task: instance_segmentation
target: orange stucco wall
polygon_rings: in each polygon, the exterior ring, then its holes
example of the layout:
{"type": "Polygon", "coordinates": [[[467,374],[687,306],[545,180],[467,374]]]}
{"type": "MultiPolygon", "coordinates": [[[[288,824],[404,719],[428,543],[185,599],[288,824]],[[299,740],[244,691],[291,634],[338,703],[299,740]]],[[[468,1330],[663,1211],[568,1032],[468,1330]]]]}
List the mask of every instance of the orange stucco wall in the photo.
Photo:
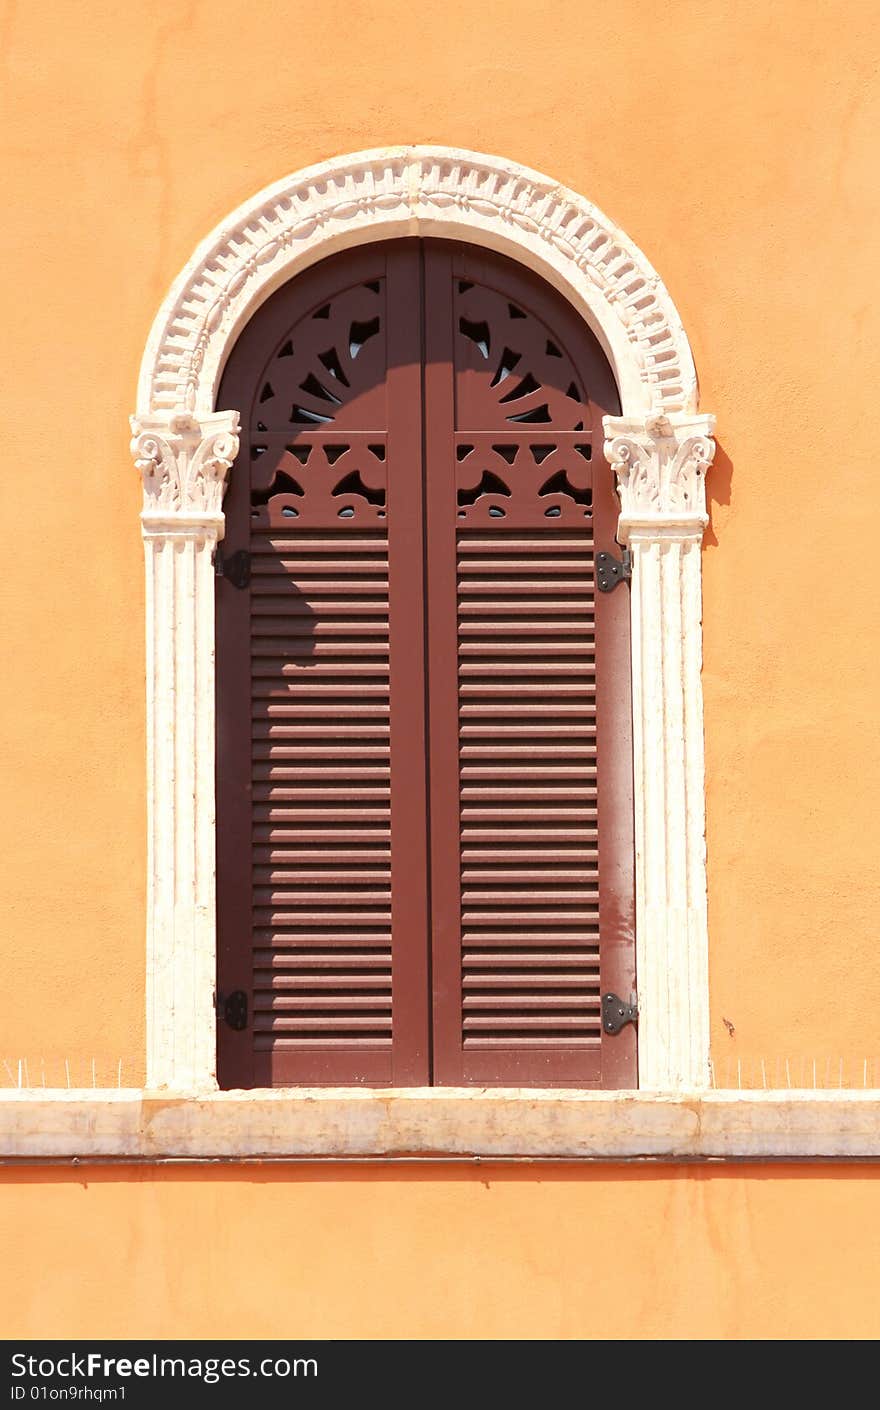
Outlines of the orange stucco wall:
{"type": "MultiPolygon", "coordinates": [[[[0,1058],[28,1060],[30,1080],[89,1082],[141,1080],[143,1069],[144,802],[143,595],[138,483],[126,449],[139,357],[157,306],[195,245],[229,209],[284,173],[336,153],[408,140],[452,144],[505,155],[550,174],[592,199],[627,230],[667,282],[694,345],[705,409],[718,414],[720,449],[709,479],[712,519],[704,553],[706,718],[713,1051],[721,1079],[760,1083],[759,1068],[797,1080],[880,1082],[880,963],[877,958],[880,612],[870,535],[877,504],[874,355],[880,336],[875,285],[878,251],[876,6],[869,0],[727,4],[727,0],[549,0],[452,0],[415,7],[398,0],[165,0],[129,8],[108,0],[58,0],[50,7],[9,4],[0,17],[3,355],[0,608],[3,638],[0,942],[4,994],[0,1058]]],[[[681,1329],[757,1333],[764,1313],[778,1334],[849,1326],[876,1335],[863,1295],[876,1249],[856,1232],[878,1223],[872,1175],[814,1173],[561,1173],[495,1177],[164,1174],[16,1177],[0,1196],[16,1295],[6,1329],[123,1331],[124,1305],[136,1330],[202,1329],[268,1331],[255,1285],[213,1301],[219,1228],[239,1229],[256,1248],[266,1219],[289,1240],[290,1263],[314,1268],[309,1283],[285,1282],[306,1332],[392,1332],[405,1305],[410,1332],[633,1334],[681,1329]],[[607,1304],[593,1296],[604,1248],[622,1221],[646,1243],[646,1261],[607,1304]],[[344,1248],[341,1221],[356,1229],[349,1287],[323,1255],[344,1248]],[[53,1279],[34,1281],[52,1229],[65,1232],[53,1279]],[[845,1297],[831,1297],[840,1240],[849,1248],[845,1297]],[[447,1260],[474,1249],[465,1285],[447,1260]],[[807,1243],[803,1228],[818,1221],[828,1252],[807,1243]],[[442,1219],[456,1230],[445,1251],[435,1238],[442,1219]],[[95,1260],[114,1229],[118,1258],[95,1260]],[[137,1274],[134,1304],[117,1290],[137,1274]],[[785,1229],[800,1253],[785,1263],[785,1229]]],[[[262,1269],[280,1287],[282,1259],[262,1269]]]]}
{"type": "Polygon", "coordinates": [[[876,1285],[880,1248],[875,1169],[843,1167],[817,1177],[804,1167],[732,1168],[557,1167],[524,1173],[488,1165],[477,1172],[446,1167],[373,1169],[251,1168],[205,1174],[198,1170],[31,1172],[0,1190],[5,1275],[0,1280],[0,1320],[5,1336],[428,1338],[876,1338],[880,1332],[876,1285]]]}

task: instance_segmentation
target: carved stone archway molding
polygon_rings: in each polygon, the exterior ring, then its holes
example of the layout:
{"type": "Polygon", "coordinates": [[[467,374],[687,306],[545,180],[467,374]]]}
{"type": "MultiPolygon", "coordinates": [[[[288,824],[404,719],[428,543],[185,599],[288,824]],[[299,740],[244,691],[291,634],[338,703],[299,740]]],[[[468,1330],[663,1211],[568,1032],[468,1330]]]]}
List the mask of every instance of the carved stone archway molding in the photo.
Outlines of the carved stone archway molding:
{"type": "Polygon", "coordinates": [[[655,1090],[699,1089],[708,1083],[708,1003],[701,663],[700,546],[706,521],[704,476],[713,456],[713,417],[698,414],[696,376],[687,337],[667,291],[641,251],[593,205],[545,177],[509,161],[453,149],[413,146],[344,156],[295,174],[260,193],[224,221],[197,250],[158,312],[143,358],[131,449],[144,480],[143,530],[147,573],[148,819],[147,1086],[201,1092],[216,1087],[214,1019],[215,952],[213,556],[224,527],[221,497],[237,449],[238,409],[214,409],[225,360],[245,323],[278,286],[330,253],[367,241],[414,235],[453,238],[491,247],[530,267],[564,294],[592,328],[610,360],[620,392],[622,416],[605,418],[606,450],[618,477],[622,508],[618,538],[631,550],[640,1086],[655,1090]]]}

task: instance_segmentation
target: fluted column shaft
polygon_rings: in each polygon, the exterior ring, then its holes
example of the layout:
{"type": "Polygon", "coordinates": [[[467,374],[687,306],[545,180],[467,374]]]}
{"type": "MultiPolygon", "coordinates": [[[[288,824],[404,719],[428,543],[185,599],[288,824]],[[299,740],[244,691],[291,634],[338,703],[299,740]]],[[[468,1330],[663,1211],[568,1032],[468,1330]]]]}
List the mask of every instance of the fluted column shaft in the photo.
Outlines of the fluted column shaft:
{"type": "Polygon", "coordinates": [[[213,551],[223,534],[222,493],[227,472],[237,452],[237,413],[217,413],[198,418],[185,414],[132,421],[132,450],[144,480],[144,506],[141,518],[146,563],[148,830],[147,963],[147,1086],[182,1091],[206,1090],[216,1085],[213,1001],[215,984],[214,589],[213,551]]]}
{"type": "Polygon", "coordinates": [[[639,1008],[639,1087],[655,1090],[679,1090],[706,1087],[709,1079],[708,947],[706,881],[703,725],[701,675],[701,542],[706,521],[704,476],[714,454],[713,417],[605,418],[606,453],[618,476],[621,510],[618,538],[631,552],[632,656],[636,878],[637,973],[639,1008]]]}

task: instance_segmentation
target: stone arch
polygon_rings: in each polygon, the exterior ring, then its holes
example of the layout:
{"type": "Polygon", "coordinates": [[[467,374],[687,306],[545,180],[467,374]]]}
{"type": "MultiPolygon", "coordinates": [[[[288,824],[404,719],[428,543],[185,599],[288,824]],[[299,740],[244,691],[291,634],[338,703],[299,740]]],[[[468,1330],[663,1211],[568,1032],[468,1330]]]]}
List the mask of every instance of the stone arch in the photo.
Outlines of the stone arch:
{"type": "Polygon", "coordinates": [[[484,244],[521,261],[559,289],[583,316],[602,344],[617,379],[624,417],[696,412],[698,391],[693,359],[680,318],[658,274],[630,239],[590,202],[539,174],[508,160],[454,149],[412,145],[339,157],[296,173],[263,190],[227,217],[202,243],[173,286],[154,323],[142,363],[138,397],[138,416],[181,411],[203,415],[211,411],[225,357],[252,312],[282,283],[326,255],[364,241],[404,235],[440,236],[484,244]]]}

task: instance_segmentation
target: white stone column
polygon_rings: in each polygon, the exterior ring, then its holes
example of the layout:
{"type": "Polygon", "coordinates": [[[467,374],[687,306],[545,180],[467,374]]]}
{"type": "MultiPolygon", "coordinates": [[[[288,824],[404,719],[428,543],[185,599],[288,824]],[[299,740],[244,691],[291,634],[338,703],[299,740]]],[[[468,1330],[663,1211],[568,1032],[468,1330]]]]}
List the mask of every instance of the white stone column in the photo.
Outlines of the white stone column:
{"type": "Polygon", "coordinates": [[[214,591],[213,553],[224,532],[222,500],[226,476],[238,450],[238,413],[220,412],[196,417],[187,412],[132,419],[132,452],[145,484],[142,524],[146,560],[148,833],[147,1000],[147,1087],[192,1092],[216,1087],[215,1031],[213,1000],[215,982],[214,591]]]}
{"type": "Polygon", "coordinates": [[[701,674],[701,541],[706,524],[705,475],[714,455],[713,416],[668,415],[643,418],[605,417],[606,455],[617,474],[621,506],[618,540],[629,548],[632,559],[632,658],[636,872],[637,974],[639,1017],[639,1080],[641,1089],[671,1091],[706,1087],[709,1082],[709,1018],[703,726],[701,674]]]}

